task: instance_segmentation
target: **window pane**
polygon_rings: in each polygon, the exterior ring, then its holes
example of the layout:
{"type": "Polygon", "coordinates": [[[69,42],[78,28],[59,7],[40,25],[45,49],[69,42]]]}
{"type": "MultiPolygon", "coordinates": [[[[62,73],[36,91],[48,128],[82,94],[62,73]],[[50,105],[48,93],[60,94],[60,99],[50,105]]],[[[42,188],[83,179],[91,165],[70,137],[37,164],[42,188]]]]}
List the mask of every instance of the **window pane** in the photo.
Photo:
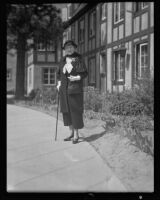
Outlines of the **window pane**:
{"type": "Polygon", "coordinates": [[[106,72],[106,68],[105,64],[106,58],[104,54],[101,54],[100,57],[100,73],[105,73],[106,72]]]}
{"type": "Polygon", "coordinates": [[[45,53],[43,52],[44,53],[39,53],[38,51],[37,56],[37,61],[44,62],[45,60],[45,53]]]}
{"type": "Polygon", "coordinates": [[[48,84],[48,79],[44,79],[43,83],[46,84],[48,84]]]}
{"type": "Polygon", "coordinates": [[[11,78],[11,69],[7,69],[7,80],[10,80],[11,78]]]}
{"type": "Polygon", "coordinates": [[[125,65],[124,67],[125,61],[125,57],[123,56],[121,56],[120,52],[115,52],[115,65],[114,76],[114,80],[120,80],[120,81],[124,80],[124,73],[125,65]]]}
{"type": "Polygon", "coordinates": [[[144,8],[148,6],[148,2],[142,2],[142,8],[144,8]]]}
{"type": "Polygon", "coordinates": [[[123,19],[124,17],[124,13],[125,9],[124,11],[125,7],[125,5],[122,1],[122,3],[120,3],[120,19],[123,19]]]}
{"type": "Polygon", "coordinates": [[[115,3],[114,6],[114,18],[115,16],[114,21],[117,22],[118,20],[118,3],[115,3]]]}
{"type": "Polygon", "coordinates": [[[145,75],[148,64],[148,60],[147,49],[148,46],[146,45],[142,45],[141,48],[141,77],[144,77],[145,75]]]}
{"type": "Polygon", "coordinates": [[[54,79],[50,79],[50,84],[55,84],[55,80],[54,79]]]}
{"type": "Polygon", "coordinates": [[[120,56],[120,77],[119,77],[122,81],[124,79],[123,74],[123,73],[125,66],[124,65],[125,63],[124,60],[125,62],[124,58],[126,58],[124,56],[120,56]]]}
{"type": "Polygon", "coordinates": [[[43,82],[44,84],[48,84],[48,80],[49,70],[47,67],[47,69],[43,69],[43,82]]]}
{"type": "Polygon", "coordinates": [[[48,73],[48,69],[43,69],[44,74],[45,73],[48,73]]]}
{"type": "Polygon", "coordinates": [[[104,45],[106,40],[106,22],[102,24],[101,25],[101,45],[104,45]]]}
{"type": "Polygon", "coordinates": [[[95,58],[91,58],[93,59],[90,59],[89,64],[89,82],[90,84],[94,84],[95,82],[96,77],[95,76],[95,58]]]}
{"type": "Polygon", "coordinates": [[[101,9],[101,18],[102,20],[106,18],[106,3],[103,3],[101,9]]]}
{"type": "Polygon", "coordinates": [[[55,69],[51,68],[50,71],[51,74],[52,72],[52,75],[55,71],[55,69]]]}
{"type": "Polygon", "coordinates": [[[91,36],[95,35],[95,30],[96,26],[95,28],[96,24],[96,15],[95,11],[91,13],[90,12],[89,19],[89,36],[91,36]]]}

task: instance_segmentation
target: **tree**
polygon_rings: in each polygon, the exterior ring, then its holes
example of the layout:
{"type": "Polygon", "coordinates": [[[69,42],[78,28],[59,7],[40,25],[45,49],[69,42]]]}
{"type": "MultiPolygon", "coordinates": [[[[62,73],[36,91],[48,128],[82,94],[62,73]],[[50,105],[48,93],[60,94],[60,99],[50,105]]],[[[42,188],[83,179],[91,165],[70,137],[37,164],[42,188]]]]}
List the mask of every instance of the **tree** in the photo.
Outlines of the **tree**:
{"type": "Polygon", "coordinates": [[[45,43],[46,46],[51,40],[56,41],[61,39],[63,30],[62,22],[60,16],[60,10],[55,7],[54,4],[7,4],[7,49],[15,48],[17,51],[17,58],[16,89],[15,94],[17,99],[23,98],[24,94],[24,89],[25,67],[25,52],[31,48],[36,48],[37,42],[45,43]],[[31,40],[33,42],[27,42],[31,40]]]}

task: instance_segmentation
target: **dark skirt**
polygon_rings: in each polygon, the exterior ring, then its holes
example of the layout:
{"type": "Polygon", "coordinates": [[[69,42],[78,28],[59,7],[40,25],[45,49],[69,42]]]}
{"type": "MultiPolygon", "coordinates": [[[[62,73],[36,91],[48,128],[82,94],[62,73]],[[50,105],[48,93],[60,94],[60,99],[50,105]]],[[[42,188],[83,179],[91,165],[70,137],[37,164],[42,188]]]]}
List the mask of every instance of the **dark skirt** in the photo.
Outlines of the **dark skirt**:
{"type": "Polygon", "coordinates": [[[83,93],[78,93],[80,94],[73,94],[67,95],[67,99],[68,107],[69,112],[64,112],[63,114],[63,118],[64,126],[68,126],[72,125],[74,129],[80,129],[84,127],[83,118],[83,93]]]}

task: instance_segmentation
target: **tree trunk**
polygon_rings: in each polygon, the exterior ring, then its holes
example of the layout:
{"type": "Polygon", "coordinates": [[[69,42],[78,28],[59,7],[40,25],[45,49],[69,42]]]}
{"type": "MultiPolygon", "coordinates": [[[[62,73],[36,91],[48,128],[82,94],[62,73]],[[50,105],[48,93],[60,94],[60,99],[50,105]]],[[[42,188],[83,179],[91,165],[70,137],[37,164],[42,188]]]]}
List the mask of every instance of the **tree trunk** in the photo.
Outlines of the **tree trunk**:
{"type": "Polygon", "coordinates": [[[17,51],[17,58],[16,79],[16,88],[15,95],[16,99],[23,99],[24,97],[24,93],[25,77],[25,52],[26,44],[26,40],[24,35],[20,35],[18,36],[17,51]]]}

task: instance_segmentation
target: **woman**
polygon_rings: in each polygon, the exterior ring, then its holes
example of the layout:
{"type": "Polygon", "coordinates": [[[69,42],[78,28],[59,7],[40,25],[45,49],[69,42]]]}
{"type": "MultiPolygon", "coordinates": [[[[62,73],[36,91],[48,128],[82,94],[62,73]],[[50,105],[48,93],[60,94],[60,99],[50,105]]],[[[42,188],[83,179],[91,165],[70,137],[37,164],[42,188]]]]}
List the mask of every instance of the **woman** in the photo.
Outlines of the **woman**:
{"type": "Polygon", "coordinates": [[[66,41],[63,48],[65,51],[65,57],[63,57],[60,63],[59,68],[57,72],[58,83],[57,88],[59,92],[60,98],[60,110],[63,114],[63,118],[64,126],[69,126],[70,132],[71,130],[70,136],[64,139],[64,141],[68,141],[72,140],[73,144],[79,143],[78,142],[79,137],[78,130],[84,127],[83,118],[83,79],[88,75],[87,70],[84,62],[81,55],[76,52],[77,45],[71,40],[67,40],[69,41],[66,41]]]}

